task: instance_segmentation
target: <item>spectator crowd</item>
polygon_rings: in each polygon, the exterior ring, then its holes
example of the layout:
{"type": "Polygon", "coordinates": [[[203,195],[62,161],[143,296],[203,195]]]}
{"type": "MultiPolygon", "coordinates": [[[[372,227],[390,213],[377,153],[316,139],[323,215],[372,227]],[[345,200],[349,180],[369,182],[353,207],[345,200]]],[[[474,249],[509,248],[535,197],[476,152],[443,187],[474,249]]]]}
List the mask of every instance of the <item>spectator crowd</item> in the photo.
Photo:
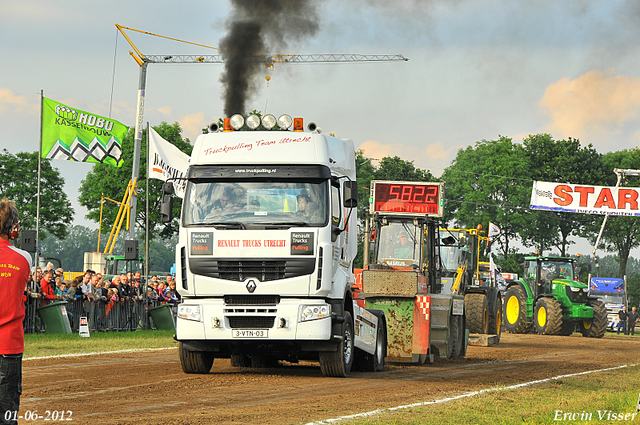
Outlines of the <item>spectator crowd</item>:
{"type": "Polygon", "coordinates": [[[28,330],[28,320],[36,321],[35,310],[56,301],[67,301],[67,310],[72,329],[76,330],[80,316],[87,316],[93,329],[135,329],[140,326],[143,310],[165,304],[177,305],[181,298],[176,289],[176,283],[171,273],[163,280],[154,275],[146,282],[140,272],[119,274],[107,279],[100,273],[89,270],[72,280],[64,279],[64,271],[60,268],[56,270],[50,262],[43,271],[39,266],[27,282],[24,297],[27,316],[24,330],[28,330]]]}

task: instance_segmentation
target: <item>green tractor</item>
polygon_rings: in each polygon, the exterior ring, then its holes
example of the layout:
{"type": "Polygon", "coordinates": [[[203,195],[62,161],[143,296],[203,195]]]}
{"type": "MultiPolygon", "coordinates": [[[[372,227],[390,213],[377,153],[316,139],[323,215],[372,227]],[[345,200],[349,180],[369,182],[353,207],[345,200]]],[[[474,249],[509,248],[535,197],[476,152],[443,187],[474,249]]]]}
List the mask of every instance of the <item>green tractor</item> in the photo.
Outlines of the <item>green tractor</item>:
{"type": "Polygon", "coordinates": [[[588,295],[588,285],[574,280],[575,272],[575,260],[570,258],[550,257],[525,257],[524,279],[510,282],[504,298],[505,329],[512,333],[528,333],[533,328],[537,334],[552,335],[571,335],[577,328],[584,337],[600,338],[604,336],[607,324],[607,311],[604,303],[588,295]]]}

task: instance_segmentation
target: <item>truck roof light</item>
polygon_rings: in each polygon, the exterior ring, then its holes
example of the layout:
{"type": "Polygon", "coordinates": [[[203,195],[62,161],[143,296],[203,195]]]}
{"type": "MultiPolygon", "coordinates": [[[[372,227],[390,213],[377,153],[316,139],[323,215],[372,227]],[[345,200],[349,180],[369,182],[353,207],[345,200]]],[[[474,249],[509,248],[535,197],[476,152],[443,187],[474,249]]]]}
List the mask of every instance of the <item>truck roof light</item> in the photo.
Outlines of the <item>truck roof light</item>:
{"type": "Polygon", "coordinates": [[[276,125],[276,119],[274,115],[270,114],[267,114],[262,117],[262,124],[265,129],[270,130],[276,125]]]}
{"type": "Polygon", "coordinates": [[[293,123],[294,121],[293,127],[293,131],[296,132],[300,132],[304,131],[304,129],[303,118],[294,118],[293,123]]]}
{"type": "Polygon", "coordinates": [[[291,126],[293,122],[293,121],[290,115],[284,114],[278,118],[278,126],[279,126],[281,130],[288,130],[291,126]]]}
{"type": "Polygon", "coordinates": [[[230,118],[224,118],[223,123],[223,131],[226,132],[232,132],[233,130],[233,129],[230,123],[230,118]]]}
{"type": "Polygon", "coordinates": [[[252,130],[253,130],[257,129],[260,125],[260,117],[257,115],[252,114],[247,117],[246,122],[247,126],[252,130]]]}
{"type": "Polygon", "coordinates": [[[244,117],[240,114],[234,114],[230,119],[230,123],[234,130],[241,130],[244,125],[244,121],[245,123],[244,117]]]}

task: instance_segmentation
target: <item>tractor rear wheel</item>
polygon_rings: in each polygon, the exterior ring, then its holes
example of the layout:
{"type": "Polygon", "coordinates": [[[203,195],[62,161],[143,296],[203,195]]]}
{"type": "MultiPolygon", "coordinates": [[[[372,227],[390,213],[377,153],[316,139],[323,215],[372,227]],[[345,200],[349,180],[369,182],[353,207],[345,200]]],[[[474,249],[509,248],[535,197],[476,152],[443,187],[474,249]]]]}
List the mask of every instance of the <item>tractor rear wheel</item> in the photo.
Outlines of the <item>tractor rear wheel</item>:
{"type": "Polygon", "coordinates": [[[584,337],[601,338],[603,337],[606,331],[607,323],[607,311],[603,301],[595,300],[588,303],[593,309],[593,317],[591,321],[584,321],[580,323],[580,331],[584,337]]]}
{"type": "Polygon", "coordinates": [[[500,340],[503,328],[502,321],[502,299],[499,293],[495,303],[496,309],[493,315],[490,314],[489,319],[488,333],[492,335],[497,335],[497,344],[500,340]]]}
{"type": "Polygon", "coordinates": [[[505,326],[506,330],[512,333],[526,333],[530,330],[531,326],[527,321],[526,312],[526,296],[524,291],[519,285],[513,285],[506,291],[504,308],[506,321],[505,326]]]}
{"type": "Polygon", "coordinates": [[[576,326],[576,322],[570,321],[563,321],[559,334],[559,335],[566,336],[572,335],[574,333],[576,326]]]}
{"type": "Polygon", "coordinates": [[[559,334],[562,326],[562,308],[559,302],[553,298],[540,298],[537,302],[534,309],[534,326],[537,333],[545,335],[554,335],[559,334]]]}
{"type": "Polygon", "coordinates": [[[487,296],[485,294],[471,293],[465,295],[465,302],[467,318],[467,327],[470,333],[487,334],[489,325],[489,312],[487,296]]]}

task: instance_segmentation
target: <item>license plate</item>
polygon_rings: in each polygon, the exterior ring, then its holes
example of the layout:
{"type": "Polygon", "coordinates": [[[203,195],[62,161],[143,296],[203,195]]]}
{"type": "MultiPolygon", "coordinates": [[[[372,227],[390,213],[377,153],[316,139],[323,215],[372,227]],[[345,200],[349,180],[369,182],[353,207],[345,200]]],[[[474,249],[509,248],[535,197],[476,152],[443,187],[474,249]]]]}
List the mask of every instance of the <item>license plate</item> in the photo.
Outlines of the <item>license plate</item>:
{"type": "Polygon", "coordinates": [[[234,329],[232,332],[232,338],[268,338],[268,330],[264,329],[252,330],[244,330],[234,329]]]}

